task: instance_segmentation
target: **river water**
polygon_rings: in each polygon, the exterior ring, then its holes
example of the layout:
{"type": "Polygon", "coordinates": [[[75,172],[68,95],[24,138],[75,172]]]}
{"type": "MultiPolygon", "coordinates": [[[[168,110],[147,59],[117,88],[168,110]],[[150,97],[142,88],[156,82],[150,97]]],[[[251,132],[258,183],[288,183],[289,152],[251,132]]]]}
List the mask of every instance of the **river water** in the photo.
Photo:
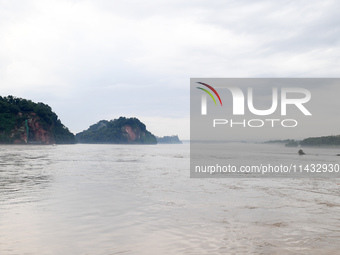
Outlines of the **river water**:
{"type": "Polygon", "coordinates": [[[0,146],[0,255],[71,254],[107,255],[116,254],[308,254],[339,254],[340,246],[340,180],[332,178],[325,179],[291,178],[274,179],[258,178],[190,179],[189,165],[190,165],[189,145],[79,145],[39,146],[0,146]]]}

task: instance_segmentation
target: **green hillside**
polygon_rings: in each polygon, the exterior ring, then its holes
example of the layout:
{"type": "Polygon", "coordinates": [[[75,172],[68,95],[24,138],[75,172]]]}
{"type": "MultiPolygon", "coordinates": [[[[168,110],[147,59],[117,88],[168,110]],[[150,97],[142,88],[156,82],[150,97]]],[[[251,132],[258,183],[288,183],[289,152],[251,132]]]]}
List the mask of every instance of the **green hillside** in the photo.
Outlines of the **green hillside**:
{"type": "Polygon", "coordinates": [[[102,120],[95,124],[91,126],[86,130],[77,134],[76,133],[76,138],[79,143],[101,143],[124,144],[156,144],[157,142],[156,137],[147,130],[145,125],[136,118],[130,118],[120,117],[119,119],[115,119],[110,121],[102,120]]]}
{"type": "Polygon", "coordinates": [[[57,115],[52,111],[51,107],[41,102],[35,103],[30,100],[10,96],[4,97],[0,97],[0,143],[11,144],[38,143],[36,144],[62,144],[75,143],[75,137],[61,122],[57,115]]]}

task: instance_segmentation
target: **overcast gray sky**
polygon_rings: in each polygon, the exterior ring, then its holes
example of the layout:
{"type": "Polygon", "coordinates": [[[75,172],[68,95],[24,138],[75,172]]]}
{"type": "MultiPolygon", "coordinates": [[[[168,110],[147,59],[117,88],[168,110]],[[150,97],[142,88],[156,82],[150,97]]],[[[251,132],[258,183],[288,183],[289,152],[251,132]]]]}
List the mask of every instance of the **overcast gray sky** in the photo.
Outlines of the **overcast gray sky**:
{"type": "Polygon", "coordinates": [[[136,0],[115,1],[109,0],[24,0],[0,0],[0,96],[11,95],[49,104],[68,128],[73,132],[79,132],[102,119],[114,119],[120,116],[137,117],[146,124],[150,131],[159,136],[177,134],[183,139],[189,139],[189,94],[190,77],[339,77],[340,37],[340,1],[264,1],[242,0],[233,1],[181,0],[144,1],[136,0]]]}

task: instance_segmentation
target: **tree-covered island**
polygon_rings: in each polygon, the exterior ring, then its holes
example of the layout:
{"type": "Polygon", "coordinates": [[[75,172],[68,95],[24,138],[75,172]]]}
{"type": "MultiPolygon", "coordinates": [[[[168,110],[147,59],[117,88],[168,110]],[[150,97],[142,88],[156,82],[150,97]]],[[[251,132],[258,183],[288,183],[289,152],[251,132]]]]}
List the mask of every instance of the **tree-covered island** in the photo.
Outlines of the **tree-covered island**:
{"type": "Polygon", "coordinates": [[[120,117],[120,118],[108,121],[106,120],[102,120],[82,132],[76,134],[77,142],[82,143],[89,143],[93,144],[97,143],[106,144],[156,144],[157,142],[156,137],[150,132],[146,128],[145,124],[144,124],[136,118],[130,118],[120,117]]]}
{"type": "Polygon", "coordinates": [[[0,144],[68,144],[75,143],[75,136],[63,125],[58,117],[47,104],[41,103],[35,103],[30,100],[19,98],[10,95],[6,97],[0,97],[0,144]]]}

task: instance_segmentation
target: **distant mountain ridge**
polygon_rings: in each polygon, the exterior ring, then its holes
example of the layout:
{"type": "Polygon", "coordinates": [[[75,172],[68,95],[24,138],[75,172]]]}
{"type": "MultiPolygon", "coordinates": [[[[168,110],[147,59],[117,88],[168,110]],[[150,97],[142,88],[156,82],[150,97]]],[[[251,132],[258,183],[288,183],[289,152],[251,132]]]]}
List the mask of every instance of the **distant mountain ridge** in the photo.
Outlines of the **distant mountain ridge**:
{"type": "Polygon", "coordinates": [[[4,97],[0,97],[0,144],[25,144],[29,143],[34,144],[66,144],[75,143],[75,137],[61,122],[57,115],[52,111],[51,107],[41,102],[35,103],[30,100],[10,96],[4,97]]]}
{"type": "Polygon", "coordinates": [[[157,142],[156,137],[150,132],[146,128],[145,124],[141,122],[136,118],[130,118],[120,117],[119,119],[115,119],[110,121],[102,120],[93,125],[91,125],[88,129],[76,134],[76,138],[77,142],[81,143],[85,143],[124,144],[156,144],[157,142]]]}
{"type": "Polygon", "coordinates": [[[157,138],[157,142],[159,143],[166,144],[182,144],[182,142],[177,135],[173,135],[174,136],[155,137],[157,138]]]}
{"type": "Polygon", "coordinates": [[[295,140],[291,139],[281,140],[273,140],[265,142],[266,143],[283,143],[288,147],[307,146],[340,146],[340,135],[334,135],[332,136],[312,137],[306,138],[302,140],[295,140]]]}
{"type": "Polygon", "coordinates": [[[338,136],[330,136],[314,137],[310,137],[303,140],[300,143],[301,146],[340,146],[340,135],[336,135],[338,136]]]}

